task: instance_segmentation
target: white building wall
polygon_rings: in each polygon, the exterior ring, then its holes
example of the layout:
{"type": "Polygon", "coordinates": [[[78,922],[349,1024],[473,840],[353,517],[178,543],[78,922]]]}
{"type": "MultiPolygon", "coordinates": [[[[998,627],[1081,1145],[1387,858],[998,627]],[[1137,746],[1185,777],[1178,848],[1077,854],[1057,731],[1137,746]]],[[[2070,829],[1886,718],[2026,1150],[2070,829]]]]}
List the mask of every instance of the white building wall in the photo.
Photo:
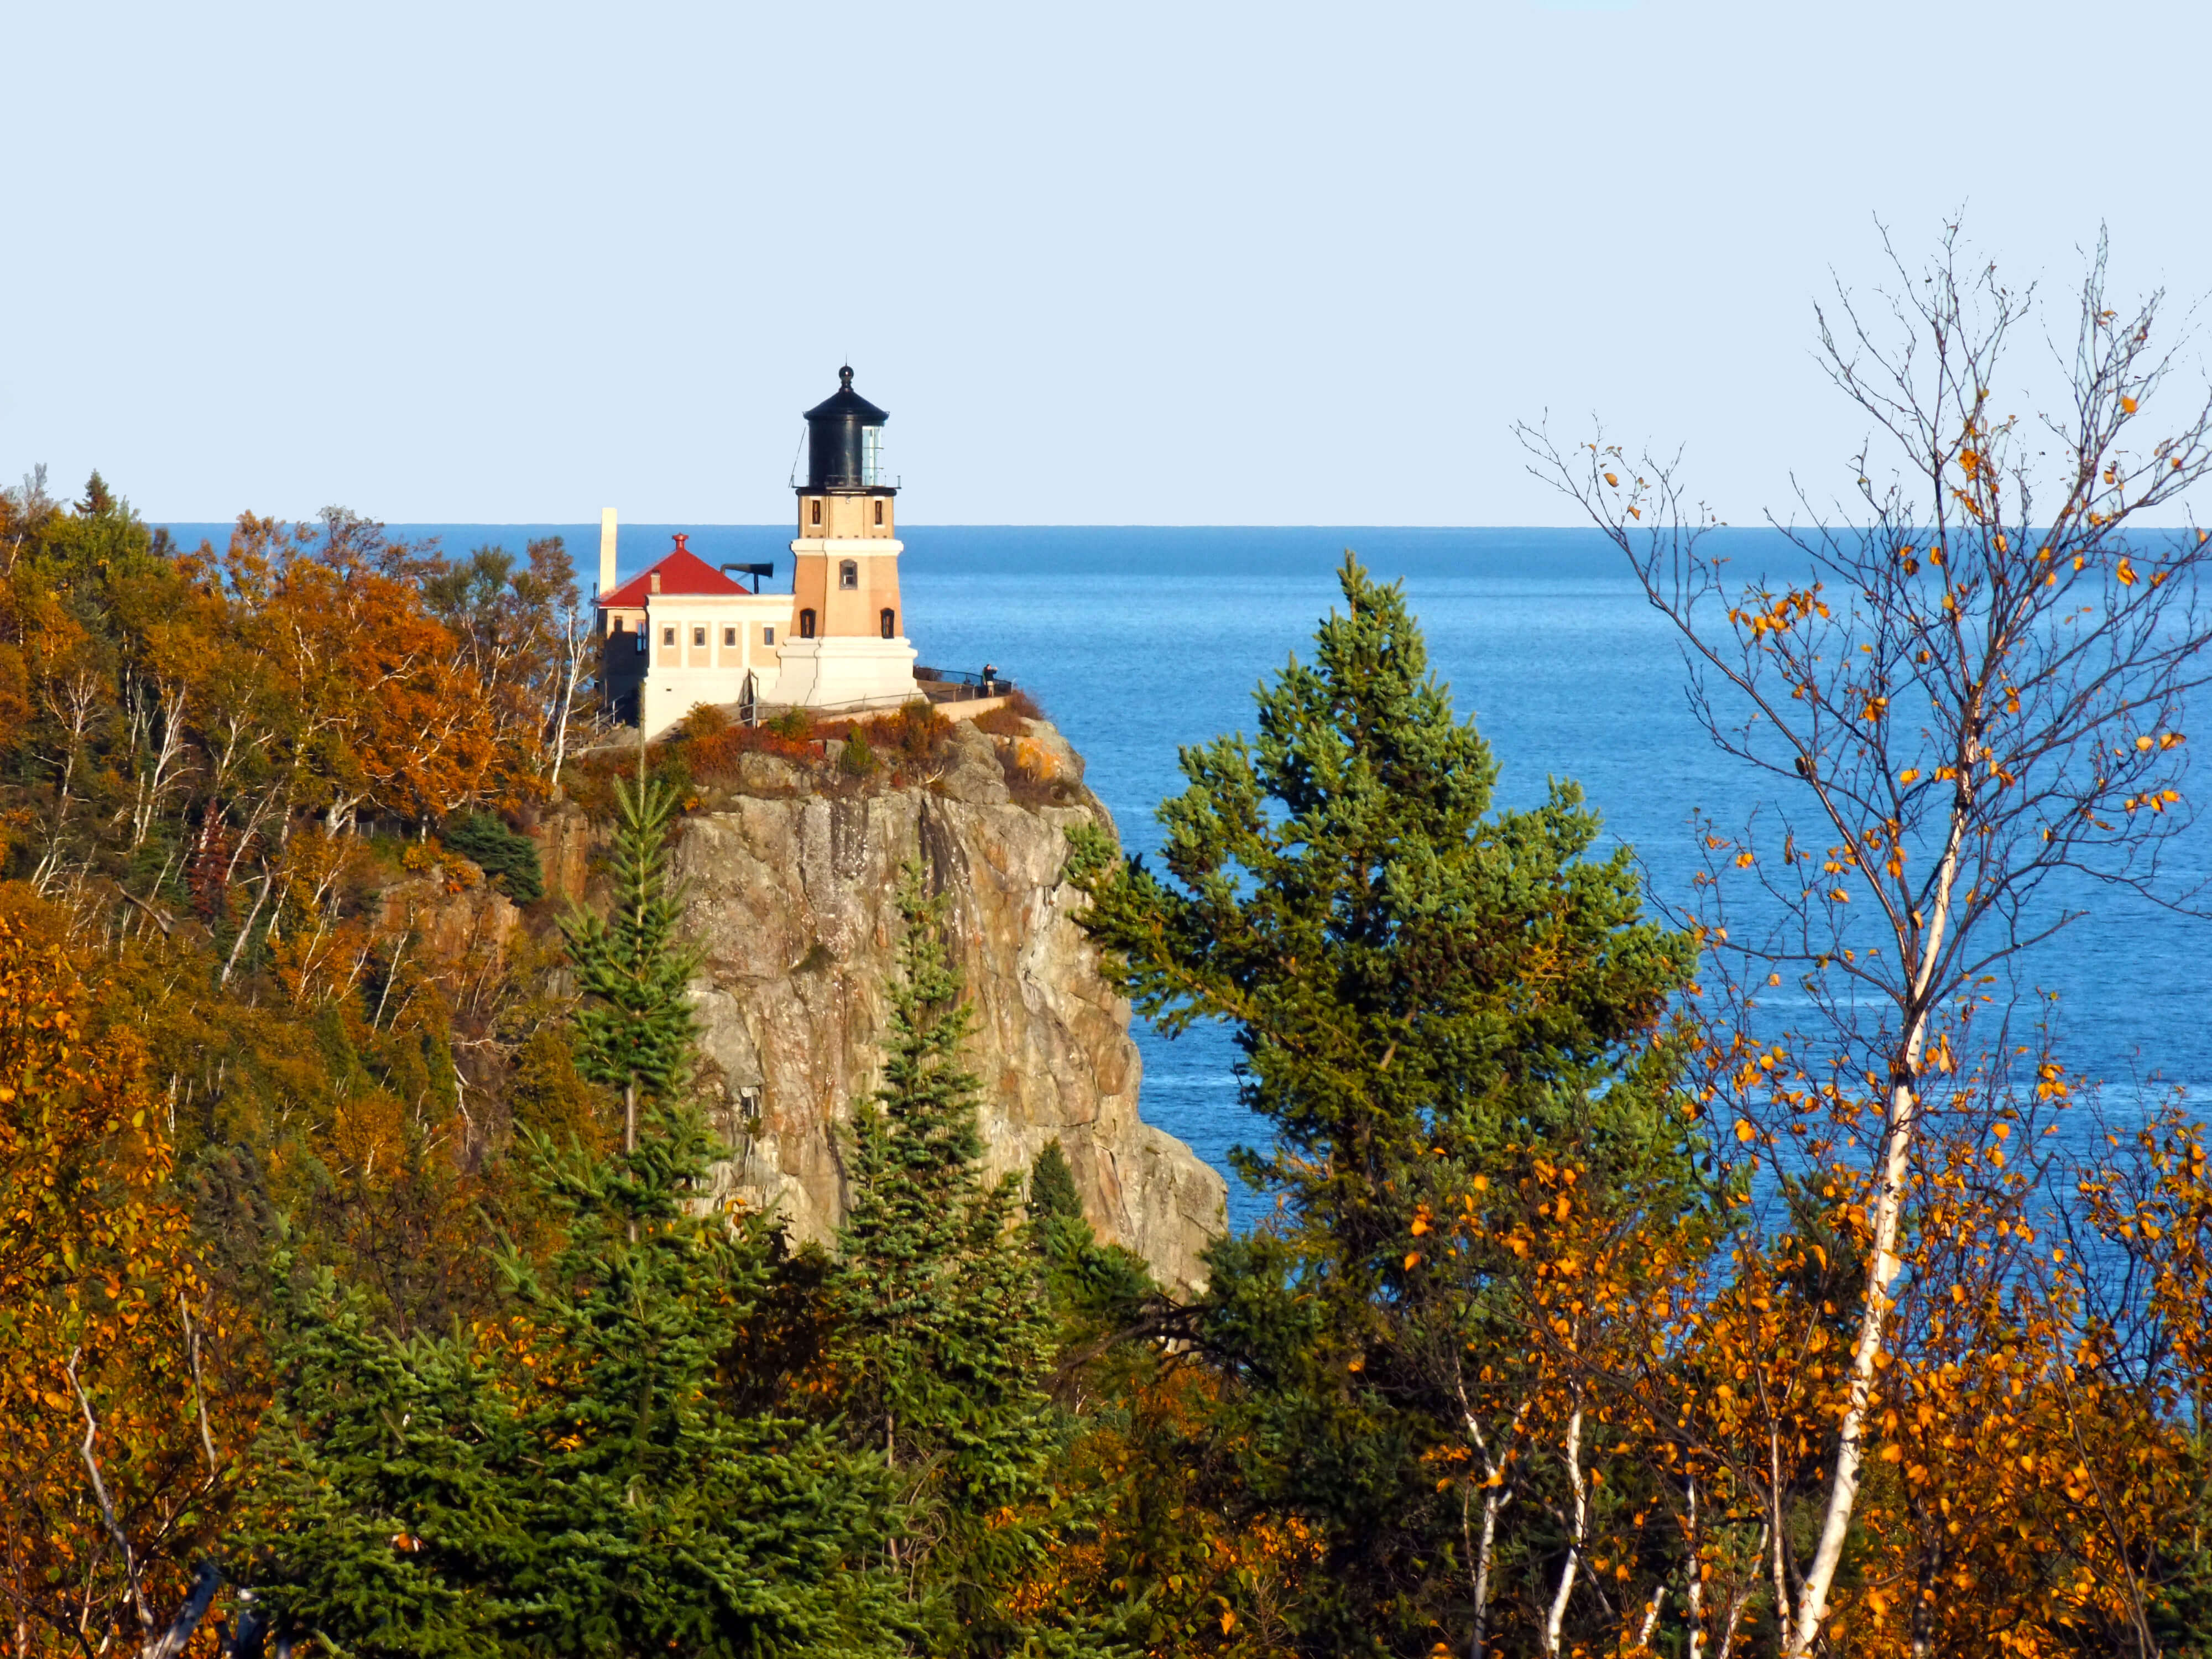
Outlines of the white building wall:
{"type": "Polygon", "coordinates": [[[779,659],[792,623],[791,595],[699,596],[653,594],[647,601],[646,635],[648,645],[639,709],[647,738],[659,737],[699,704],[732,704],[742,700],[747,673],[754,675],[757,696],[763,702],[778,701],[779,659]],[[774,630],[772,643],[764,635],[764,630],[774,630]]]}

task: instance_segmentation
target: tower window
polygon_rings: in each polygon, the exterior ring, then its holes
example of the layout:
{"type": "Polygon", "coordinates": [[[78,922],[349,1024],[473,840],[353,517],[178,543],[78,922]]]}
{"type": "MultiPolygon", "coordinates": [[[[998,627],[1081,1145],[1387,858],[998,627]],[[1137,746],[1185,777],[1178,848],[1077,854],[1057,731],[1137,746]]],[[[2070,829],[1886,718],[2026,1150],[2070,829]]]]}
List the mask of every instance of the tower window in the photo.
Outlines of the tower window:
{"type": "Polygon", "coordinates": [[[875,426],[863,426],[862,430],[862,483],[872,487],[880,483],[882,477],[882,428],[875,426]]]}
{"type": "Polygon", "coordinates": [[[677,629],[672,626],[666,626],[662,629],[662,643],[664,647],[673,648],[677,643],[677,629]]]}
{"type": "Polygon", "coordinates": [[[839,586],[841,589],[850,590],[858,588],[858,568],[856,561],[848,559],[839,562],[839,586]]]}
{"type": "Polygon", "coordinates": [[[816,638],[816,613],[811,608],[801,610],[799,614],[799,638],[804,639],[816,638]]]}
{"type": "Polygon", "coordinates": [[[879,614],[881,636],[887,640],[896,638],[896,614],[892,608],[884,608],[879,614]]]}
{"type": "Polygon", "coordinates": [[[882,498],[877,498],[874,502],[874,523],[879,526],[884,523],[884,506],[882,498]]]}
{"type": "Polygon", "coordinates": [[[816,526],[822,523],[822,502],[818,497],[810,500],[810,522],[816,526]]]}
{"type": "Polygon", "coordinates": [[[725,647],[735,647],[738,643],[738,629],[734,627],[724,627],[722,642],[725,647]]]}
{"type": "Polygon", "coordinates": [[[707,641],[707,629],[703,626],[695,626],[692,631],[693,635],[692,643],[695,647],[705,647],[707,641]]]}
{"type": "Polygon", "coordinates": [[[775,642],[775,630],[774,625],[763,625],[763,645],[773,646],[775,642]]]}

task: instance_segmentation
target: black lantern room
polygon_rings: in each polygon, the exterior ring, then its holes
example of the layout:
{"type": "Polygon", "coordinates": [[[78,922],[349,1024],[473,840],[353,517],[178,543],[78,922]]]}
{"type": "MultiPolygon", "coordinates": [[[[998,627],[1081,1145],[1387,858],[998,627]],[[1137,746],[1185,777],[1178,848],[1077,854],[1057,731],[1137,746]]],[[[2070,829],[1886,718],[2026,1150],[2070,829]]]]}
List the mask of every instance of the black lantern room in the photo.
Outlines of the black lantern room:
{"type": "Polygon", "coordinates": [[[860,491],[876,494],[894,494],[881,462],[881,433],[889,415],[866,400],[852,389],[854,370],[848,365],[839,370],[840,388],[835,394],[805,414],[808,428],[809,471],[800,493],[860,491]]]}

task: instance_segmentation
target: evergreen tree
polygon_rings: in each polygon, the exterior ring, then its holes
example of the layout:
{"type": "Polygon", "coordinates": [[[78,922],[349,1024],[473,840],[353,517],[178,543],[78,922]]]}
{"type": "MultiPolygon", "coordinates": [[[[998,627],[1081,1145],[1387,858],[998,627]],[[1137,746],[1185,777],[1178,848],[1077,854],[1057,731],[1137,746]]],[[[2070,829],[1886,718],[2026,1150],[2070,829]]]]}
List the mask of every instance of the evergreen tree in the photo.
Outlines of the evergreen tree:
{"type": "Polygon", "coordinates": [[[972,1018],[941,939],[941,903],[927,896],[921,868],[908,865],[897,896],[907,928],[899,947],[881,1088],[855,1112],[850,1152],[851,1200],[827,1294],[832,1321],[829,1357],[849,1436],[879,1451],[905,1483],[918,1513],[914,1534],[890,1547],[938,1628],[936,1651],[1003,1652],[1036,1633],[1017,1630],[1000,1600],[1047,1546],[1042,1507],[1060,1425],[1040,1386],[1050,1360],[1050,1322],[1037,1265],[1016,1227],[1019,1182],[982,1178],[976,1079],[959,1064],[972,1018]]]}
{"type": "MultiPolygon", "coordinates": [[[[1534,810],[1492,813],[1496,764],[1473,725],[1456,720],[1398,588],[1376,585],[1349,555],[1340,575],[1346,608],[1322,623],[1313,664],[1295,661],[1258,692],[1259,740],[1227,738],[1182,754],[1188,789],[1162,808],[1168,881],[1091,836],[1078,843],[1073,873],[1095,901],[1085,918],[1139,1009],[1171,1034],[1203,1018],[1232,1024],[1245,1102],[1268,1121],[1273,1144],[1233,1154],[1242,1176],[1279,1203],[1274,1223],[1214,1247],[1202,1328],[1234,1380],[1218,1433],[1237,1448],[1254,1501],[1311,1523],[1326,1548],[1327,1597],[1303,1610],[1315,1650],[1382,1645],[1423,1652],[1440,1628],[1480,1629],[1488,1607],[1470,1608],[1468,1512],[1435,1477],[1471,1457],[1464,1425],[1518,1372],[1528,1346],[1516,1322],[1522,1267],[1507,1250],[1424,1245],[1433,1219],[1486,1194],[1511,1194],[1539,1160],[1572,1161],[1606,1202],[1664,1219],[1695,1211],[1694,1146],[1671,1086],[1679,1056],[1663,1015],[1694,961],[1693,942],[1643,921],[1628,853],[1589,859],[1599,825],[1572,785],[1557,782],[1534,810]]],[[[1565,1548],[1540,1501],[1514,1510],[1524,1559],[1565,1548]]]]}
{"type": "Polygon", "coordinates": [[[636,1152],[615,1162],[576,1153],[550,1165],[548,1190],[569,1220],[568,1245],[543,1274],[509,1256],[539,1389],[522,1418],[531,1457],[527,1513],[536,1547],[520,1586],[531,1598],[526,1645],[543,1654],[835,1654],[877,1650],[895,1642],[900,1615],[891,1581],[867,1564],[880,1537],[900,1523],[880,1462],[841,1446],[825,1427],[732,1408],[723,1366],[763,1299],[775,1237],[764,1218],[692,1214],[690,1205],[714,1151],[696,1112],[656,1111],[636,1152]]]}
{"type": "Polygon", "coordinates": [[[1031,1166],[1026,1207],[1033,1246],[1043,1263],[1051,1304],[1062,1318],[1062,1347],[1079,1340],[1091,1342],[1133,1322],[1160,1297],[1145,1260],[1123,1247],[1101,1244],[1082,1212],[1073,1174],[1057,1139],[1043,1148],[1031,1166]]]}
{"type": "Polygon", "coordinates": [[[624,1147],[633,1149],[642,1103],[674,1101],[689,1075],[696,1024],[686,988],[702,958],[696,949],[678,942],[682,895],[666,874],[667,834],[677,805],[674,790],[641,774],[635,790],[616,783],[617,823],[611,863],[618,899],[605,919],[574,907],[563,924],[579,990],[592,1000],[576,1017],[576,1066],[585,1079],[620,1090],[624,1101],[624,1147]]]}
{"type": "Polygon", "coordinates": [[[478,865],[517,904],[528,904],[541,897],[544,890],[542,866],[535,842],[528,836],[510,830],[499,817],[489,812],[477,812],[454,818],[441,831],[441,839],[448,847],[478,865]]]}
{"type": "Polygon", "coordinates": [[[374,1321],[367,1295],[342,1291],[326,1269],[279,1290],[279,1384],[254,1449],[255,1478],[231,1542],[231,1578],[251,1586],[280,1634],[320,1636],[362,1659],[487,1659],[507,1651],[507,1636],[522,1607],[508,1587],[527,1573],[534,1545],[514,1480],[522,1445],[513,1399],[471,1344],[453,1335],[397,1338],[374,1321]]]}
{"type": "Polygon", "coordinates": [[[534,1140],[541,1194],[563,1225],[563,1247],[542,1269],[519,1249],[493,1246],[507,1284],[500,1319],[491,1328],[403,1343],[371,1328],[362,1300],[319,1280],[297,1297],[278,1345],[283,1378],[257,1461],[264,1473],[234,1551],[280,1630],[321,1634],[338,1650],[363,1655],[828,1656],[886,1650],[914,1627],[875,1552],[901,1522],[881,1459],[840,1443],[830,1429],[740,1407],[754,1380],[734,1373],[771,1276],[779,1239],[765,1218],[696,1212],[696,1197],[716,1149],[681,1090],[690,1064],[688,1012],[681,1000],[691,959],[674,941],[674,907],[662,876],[668,800],[643,789],[623,801],[620,899],[612,927],[572,922],[581,981],[604,1004],[577,1017],[598,1077],[647,1097],[649,1133],[617,1156],[534,1140]]]}

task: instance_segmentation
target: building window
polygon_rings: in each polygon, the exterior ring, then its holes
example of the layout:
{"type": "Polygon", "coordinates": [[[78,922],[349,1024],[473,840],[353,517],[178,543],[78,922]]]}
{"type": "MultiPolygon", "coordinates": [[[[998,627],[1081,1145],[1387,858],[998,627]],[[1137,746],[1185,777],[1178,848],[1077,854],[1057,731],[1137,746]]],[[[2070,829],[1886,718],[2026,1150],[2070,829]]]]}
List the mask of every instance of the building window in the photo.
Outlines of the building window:
{"type": "Polygon", "coordinates": [[[862,483],[872,487],[881,483],[883,476],[882,428],[875,426],[863,426],[862,430],[862,483]]]}
{"type": "Polygon", "coordinates": [[[879,621],[882,637],[887,640],[896,638],[896,614],[892,608],[884,608],[880,611],[879,621]]]}
{"type": "Polygon", "coordinates": [[[858,589],[858,568],[856,561],[848,559],[841,561],[839,567],[839,587],[843,590],[858,589]]]}
{"type": "Polygon", "coordinates": [[[694,626],[692,643],[695,647],[705,647],[707,641],[707,629],[703,626],[694,626]]]}
{"type": "Polygon", "coordinates": [[[874,523],[879,526],[884,523],[884,505],[882,498],[877,498],[874,503],[874,523]]]}
{"type": "Polygon", "coordinates": [[[677,629],[672,626],[665,626],[662,632],[662,641],[664,647],[673,648],[677,642],[677,629]]]}
{"type": "Polygon", "coordinates": [[[817,498],[810,500],[810,523],[818,526],[822,521],[822,501],[817,498]]]}
{"type": "Polygon", "coordinates": [[[773,625],[764,625],[763,629],[763,644],[768,646],[773,646],[775,642],[775,630],[773,625]]]}
{"type": "Polygon", "coordinates": [[[799,614],[799,638],[804,639],[816,638],[816,612],[811,609],[802,609],[799,614]]]}
{"type": "Polygon", "coordinates": [[[615,616],[611,620],[611,633],[619,635],[625,631],[625,619],[620,616],[615,616]]]}
{"type": "Polygon", "coordinates": [[[726,626],[723,630],[723,644],[725,647],[735,647],[738,643],[738,629],[734,627],[726,626]]]}

